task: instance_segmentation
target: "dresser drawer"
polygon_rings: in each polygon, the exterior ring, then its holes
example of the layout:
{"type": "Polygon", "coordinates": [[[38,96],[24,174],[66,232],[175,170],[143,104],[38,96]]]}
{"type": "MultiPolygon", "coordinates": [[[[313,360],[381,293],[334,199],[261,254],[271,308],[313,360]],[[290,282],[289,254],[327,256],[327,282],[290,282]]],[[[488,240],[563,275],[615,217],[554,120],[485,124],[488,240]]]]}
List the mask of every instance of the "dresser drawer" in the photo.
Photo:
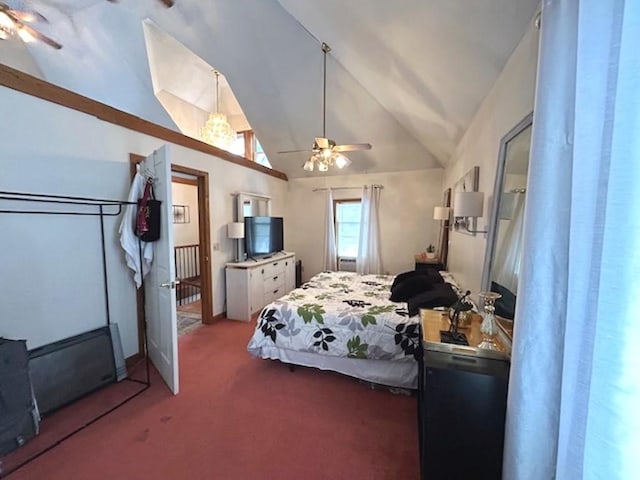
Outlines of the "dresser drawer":
{"type": "Polygon", "coordinates": [[[263,301],[264,305],[270,303],[284,295],[284,284],[280,284],[279,286],[271,286],[271,288],[267,288],[267,284],[265,284],[265,287],[263,301]]]}
{"type": "Polygon", "coordinates": [[[266,294],[268,292],[284,286],[284,276],[285,278],[284,272],[279,274],[272,277],[268,278],[263,277],[263,290],[266,294]]]}
{"type": "Polygon", "coordinates": [[[278,260],[268,263],[261,267],[261,271],[264,278],[266,280],[275,276],[281,275],[284,273],[285,265],[285,260],[278,260]]]}

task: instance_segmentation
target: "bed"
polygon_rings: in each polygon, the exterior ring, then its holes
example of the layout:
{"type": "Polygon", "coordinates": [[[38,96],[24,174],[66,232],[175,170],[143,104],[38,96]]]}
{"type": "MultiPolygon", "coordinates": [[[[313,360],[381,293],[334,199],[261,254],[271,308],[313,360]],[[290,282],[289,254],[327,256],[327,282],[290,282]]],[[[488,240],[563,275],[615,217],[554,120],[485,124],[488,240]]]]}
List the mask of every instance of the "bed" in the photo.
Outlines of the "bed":
{"type": "Polygon", "coordinates": [[[390,289],[395,277],[387,275],[362,275],[346,272],[324,272],[315,276],[307,283],[266,306],[259,315],[255,331],[247,347],[250,354],[256,357],[279,360],[283,362],[339,372],[370,382],[395,387],[412,389],[417,387],[417,357],[420,351],[419,315],[409,316],[407,303],[390,301],[390,289]]]}

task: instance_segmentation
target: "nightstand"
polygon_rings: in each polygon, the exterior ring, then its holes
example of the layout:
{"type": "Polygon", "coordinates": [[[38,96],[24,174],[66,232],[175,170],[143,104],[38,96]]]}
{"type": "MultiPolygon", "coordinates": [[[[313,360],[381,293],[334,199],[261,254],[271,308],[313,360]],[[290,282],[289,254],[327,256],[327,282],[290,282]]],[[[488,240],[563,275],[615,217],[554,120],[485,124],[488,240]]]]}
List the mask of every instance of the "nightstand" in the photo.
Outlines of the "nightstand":
{"type": "Polygon", "coordinates": [[[417,255],[415,257],[415,270],[433,269],[437,271],[443,270],[445,269],[443,264],[438,257],[431,259],[427,258],[423,258],[417,255]]]}
{"type": "Polygon", "coordinates": [[[473,313],[471,326],[459,330],[467,335],[469,346],[447,344],[440,341],[440,331],[448,329],[449,323],[447,314],[440,311],[421,309],[422,354],[419,359],[418,400],[418,414],[422,478],[432,480],[468,479],[493,480],[501,478],[508,380],[510,363],[508,346],[500,342],[501,351],[490,351],[477,348],[482,339],[480,328],[482,317],[473,313]]]}

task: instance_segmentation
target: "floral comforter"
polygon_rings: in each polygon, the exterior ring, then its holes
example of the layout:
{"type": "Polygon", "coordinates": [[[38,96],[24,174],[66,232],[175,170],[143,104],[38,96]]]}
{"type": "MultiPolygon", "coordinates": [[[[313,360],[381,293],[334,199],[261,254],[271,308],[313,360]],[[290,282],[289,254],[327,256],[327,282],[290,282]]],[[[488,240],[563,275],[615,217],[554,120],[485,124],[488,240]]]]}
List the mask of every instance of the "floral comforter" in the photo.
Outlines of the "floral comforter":
{"type": "Polygon", "coordinates": [[[260,356],[261,347],[269,345],[291,350],[335,356],[365,359],[402,360],[417,358],[419,341],[419,316],[409,317],[405,303],[397,303],[389,301],[390,289],[394,277],[382,275],[362,275],[345,272],[325,272],[317,275],[301,287],[266,306],[259,315],[257,327],[247,347],[252,356],[260,356]]]}

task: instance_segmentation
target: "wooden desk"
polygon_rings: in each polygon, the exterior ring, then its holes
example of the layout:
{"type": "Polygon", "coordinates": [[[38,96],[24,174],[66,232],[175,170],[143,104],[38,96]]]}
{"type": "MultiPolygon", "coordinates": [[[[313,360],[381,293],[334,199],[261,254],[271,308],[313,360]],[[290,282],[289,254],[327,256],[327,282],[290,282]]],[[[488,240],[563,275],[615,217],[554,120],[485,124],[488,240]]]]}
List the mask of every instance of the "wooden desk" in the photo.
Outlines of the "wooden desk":
{"type": "Polygon", "coordinates": [[[508,348],[501,344],[503,351],[490,351],[476,348],[482,340],[480,332],[481,316],[474,314],[469,327],[460,330],[466,333],[470,346],[464,346],[440,343],[440,330],[448,330],[449,322],[446,312],[430,310],[420,310],[423,338],[423,352],[419,360],[418,395],[418,410],[421,470],[423,479],[436,480],[452,480],[457,479],[492,480],[501,478],[502,459],[509,365],[508,348]]]}

